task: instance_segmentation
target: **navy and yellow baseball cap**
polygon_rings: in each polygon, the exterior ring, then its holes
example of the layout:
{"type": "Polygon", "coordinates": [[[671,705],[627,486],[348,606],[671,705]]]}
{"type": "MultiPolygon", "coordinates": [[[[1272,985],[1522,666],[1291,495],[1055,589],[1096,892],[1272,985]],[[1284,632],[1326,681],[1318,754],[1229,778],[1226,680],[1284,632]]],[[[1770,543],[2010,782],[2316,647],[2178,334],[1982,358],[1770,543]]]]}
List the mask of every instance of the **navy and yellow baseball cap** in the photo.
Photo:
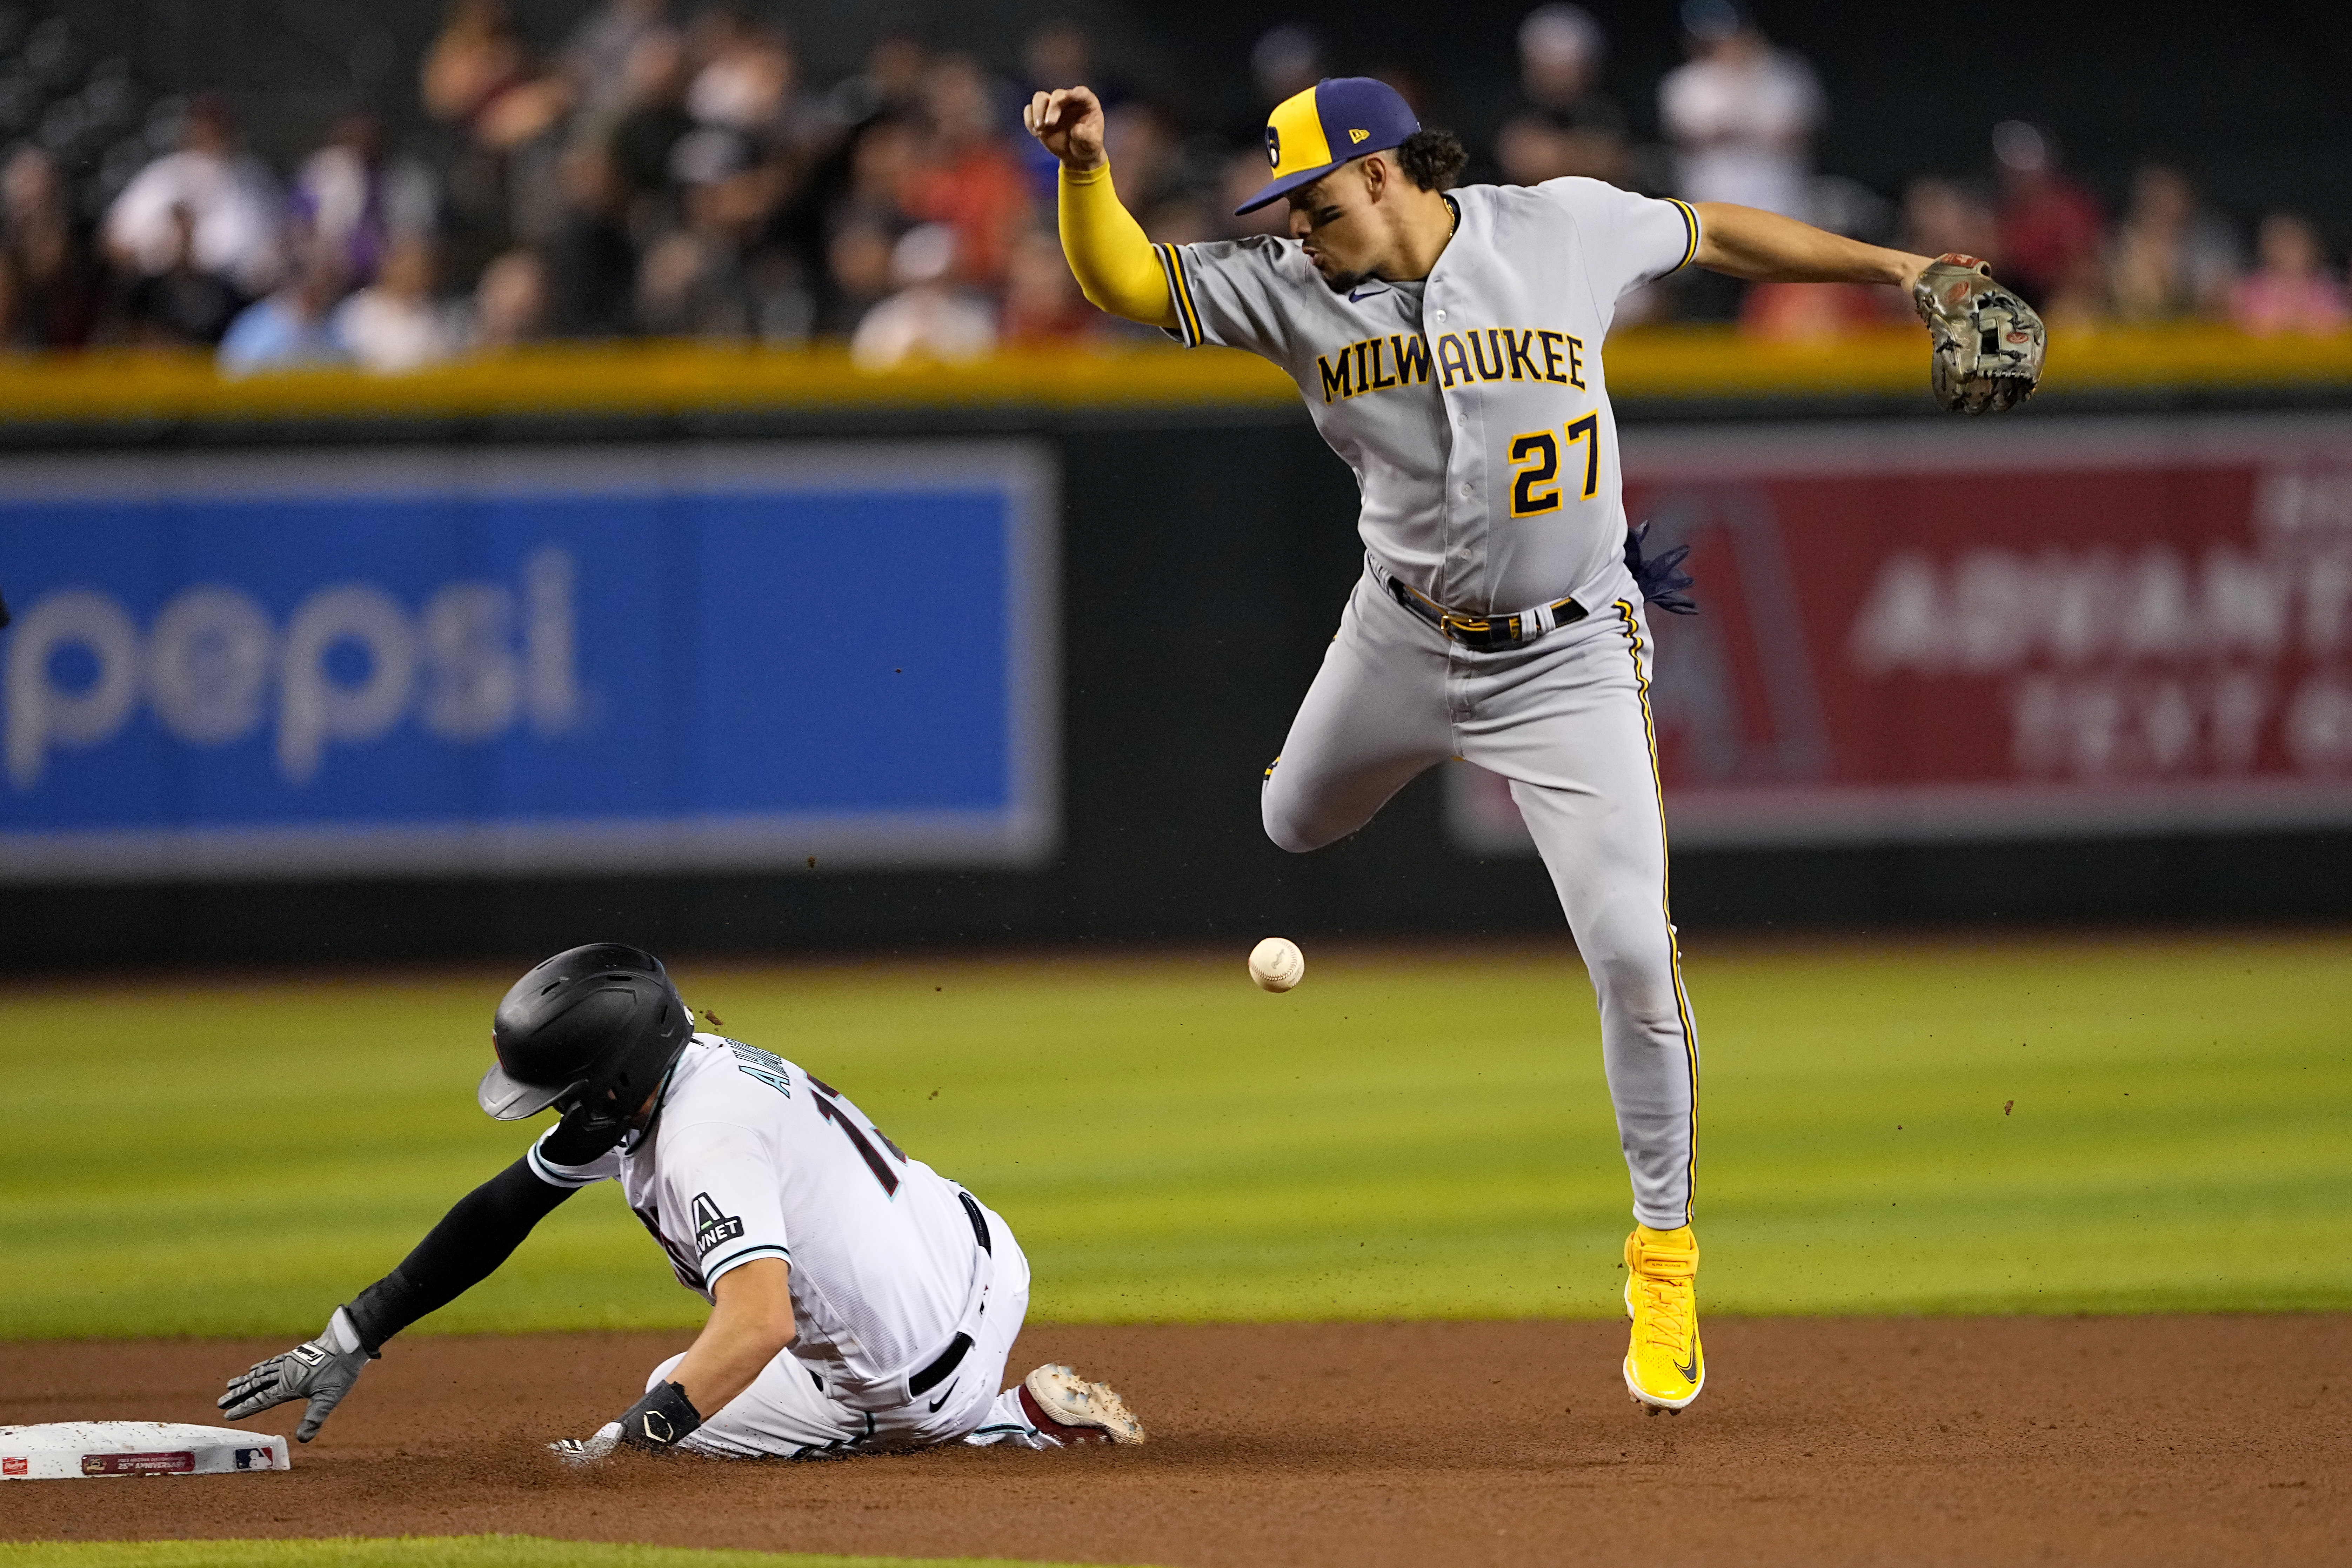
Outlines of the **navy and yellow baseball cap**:
{"type": "Polygon", "coordinates": [[[1422,128],[1402,97],[1387,84],[1370,78],[1325,78],[1274,108],[1265,131],[1265,148],[1275,178],[1238,208],[1235,215],[1247,214],[1282,198],[1356,157],[1394,148],[1422,128]]]}

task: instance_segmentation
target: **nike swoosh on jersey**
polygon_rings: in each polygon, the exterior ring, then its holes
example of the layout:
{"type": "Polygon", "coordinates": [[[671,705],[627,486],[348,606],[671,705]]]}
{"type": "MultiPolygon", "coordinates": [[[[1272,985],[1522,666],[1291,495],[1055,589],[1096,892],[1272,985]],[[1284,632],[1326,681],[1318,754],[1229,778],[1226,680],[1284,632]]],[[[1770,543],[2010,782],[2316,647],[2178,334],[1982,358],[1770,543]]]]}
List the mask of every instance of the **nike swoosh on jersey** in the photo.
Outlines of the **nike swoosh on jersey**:
{"type": "Polygon", "coordinates": [[[1351,290],[1348,297],[1350,303],[1356,302],[1388,292],[1384,286],[1366,291],[1351,290]]]}
{"type": "Polygon", "coordinates": [[[950,1396],[955,1385],[955,1382],[951,1381],[949,1386],[949,1391],[941,1395],[939,1399],[931,1402],[928,1405],[928,1412],[935,1414],[941,1408],[950,1396]]]}

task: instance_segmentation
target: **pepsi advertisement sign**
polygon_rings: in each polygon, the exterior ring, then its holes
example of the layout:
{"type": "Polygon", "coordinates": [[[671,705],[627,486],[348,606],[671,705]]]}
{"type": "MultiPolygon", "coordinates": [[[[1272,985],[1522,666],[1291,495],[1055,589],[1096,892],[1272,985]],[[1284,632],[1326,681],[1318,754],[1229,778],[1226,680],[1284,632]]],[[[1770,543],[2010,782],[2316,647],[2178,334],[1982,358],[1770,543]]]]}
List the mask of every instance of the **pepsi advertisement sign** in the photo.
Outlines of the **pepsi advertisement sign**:
{"type": "Polygon", "coordinates": [[[910,445],[799,444],[47,458],[0,461],[0,585],[16,619],[0,636],[0,881],[580,872],[1036,865],[1058,839],[1055,466],[1045,448],[1014,442],[910,445]]]}

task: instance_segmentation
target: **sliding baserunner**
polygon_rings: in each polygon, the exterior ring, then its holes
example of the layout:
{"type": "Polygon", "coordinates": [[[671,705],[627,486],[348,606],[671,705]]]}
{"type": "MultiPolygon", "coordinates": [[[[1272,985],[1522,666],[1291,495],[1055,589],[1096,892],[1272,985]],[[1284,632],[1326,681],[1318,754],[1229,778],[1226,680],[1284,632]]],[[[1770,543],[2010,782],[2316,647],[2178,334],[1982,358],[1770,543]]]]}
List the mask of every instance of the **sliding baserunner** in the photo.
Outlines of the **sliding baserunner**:
{"type": "Polygon", "coordinates": [[[494,1015],[496,1061],[478,1090],[482,1109],[505,1121],[555,1108],[562,1115],[518,1161],[460,1201],[399,1267],[336,1310],[320,1337],[234,1377],[218,1404],[235,1420],[297,1398],[310,1402],[296,1436],[307,1443],[389,1338],[494,1272],[541,1219],[583,1186],[615,1179],[684,1286],[713,1303],[709,1322],[690,1349],[653,1369],[641,1399],[592,1437],[552,1445],[569,1461],[592,1462],[621,1446],[729,1457],[814,1458],[963,1443],[1046,1448],[1087,1442],[1142,1443],[1145,1434],[1114,1392],[1060,1365],[1041,1366],[1009,1389],[999,1384],[1027,1306],[1030,1268],[1004,1221],[961,1187],[908,1155],[840,1093],[794,1063],[740,1041],[694,1030],[691,1016],[657,959],[631,946],[593,944],[549,958],[512,987],[494,1015]]]}

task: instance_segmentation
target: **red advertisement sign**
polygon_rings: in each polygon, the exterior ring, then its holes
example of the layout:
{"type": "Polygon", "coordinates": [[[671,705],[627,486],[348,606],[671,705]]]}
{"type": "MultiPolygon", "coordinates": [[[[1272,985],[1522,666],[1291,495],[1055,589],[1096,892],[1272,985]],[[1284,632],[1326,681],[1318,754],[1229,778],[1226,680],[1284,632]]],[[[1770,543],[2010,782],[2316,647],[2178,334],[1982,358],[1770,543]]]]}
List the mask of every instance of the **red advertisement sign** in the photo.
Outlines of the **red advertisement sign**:
{"type": "MultiPolygon", "coordinates": [[[[2352,417],[2261,415],[2080,419],[2030,416],[1950,423],[1818,424],[1627,433],[1628,515],[1653,522],[1652,549],[1688,542],[1699,615],[1652,614],[1659,663],[1654,695],[1672,832],[1680,845],[1901,841],[2352,823],[2352,417]]],[[[1481,853],[1528,847],[1500,780],[1465,766],[1451,769],[1449,814],[1458,842],[1481,853]]]]}

